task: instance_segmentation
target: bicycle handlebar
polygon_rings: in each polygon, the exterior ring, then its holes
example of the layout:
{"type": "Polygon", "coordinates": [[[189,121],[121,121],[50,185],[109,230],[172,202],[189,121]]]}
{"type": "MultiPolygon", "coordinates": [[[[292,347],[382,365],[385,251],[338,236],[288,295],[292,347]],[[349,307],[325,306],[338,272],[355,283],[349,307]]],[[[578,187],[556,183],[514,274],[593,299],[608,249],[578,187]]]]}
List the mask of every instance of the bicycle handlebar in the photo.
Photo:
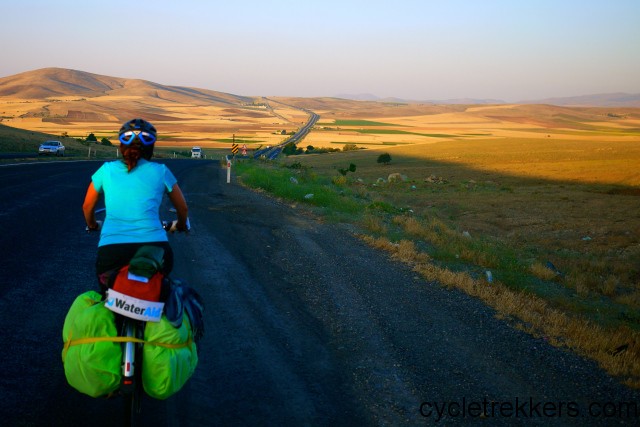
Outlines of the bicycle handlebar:
{"type": "MultiPolygon", "coordinates": [[[[162,221],[162,225],[165,230],[172,233],[179,230],[177,230],[177,225],[178,221],[176,220],[172,220],[174,221],[162,221]]],[[[188,218],[187,219],[186,224],[186,228],[185,232],[189,232],[191,229],[190,222],[188,218]]]]}
{"type": "MultiPolygon", "coordinates": [[[[178,231],[177,226],[178,220],[165,220],[161,221],[163,229],[168,232],[172,233],[178,231]]],[[[96,220],[97,226],[95,229],[92,229],[88,226],[85,227],[85,231],[88,233],[93,232],[97,232],[101,230],[103,225],[103,220],[96,220]]],[[[186,228],[185,232],[190,232],[191,228],[189,219],[187,217],[186,228]]]]}

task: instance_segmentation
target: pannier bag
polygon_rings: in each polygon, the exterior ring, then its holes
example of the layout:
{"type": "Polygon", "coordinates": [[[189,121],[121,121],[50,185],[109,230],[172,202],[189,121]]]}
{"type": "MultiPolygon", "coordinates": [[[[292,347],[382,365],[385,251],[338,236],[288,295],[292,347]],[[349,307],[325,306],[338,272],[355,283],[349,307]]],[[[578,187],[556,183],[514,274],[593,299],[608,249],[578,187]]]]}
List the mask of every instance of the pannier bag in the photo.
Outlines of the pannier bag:
{"type": "Polygon", "coordinates": [[[197,292],[179,280],[169,279],[170,284],[169,289],[169,294],[164,308],[166,316],[169,321],[174,327],[178,328],[182,325],[183,314],[187,315],[190,322],[194,340],[197,344],[204,334],[204,317],[203,319],[204,305],[203,300],[197,292]]]}
{"type": "Polygon", "coordinates": [[[150,396],[157,399],[166,399],[180,390],[193,374],[198,362],[197,350],[192,335],[188,317],[184,314],[183,323],[178,327],[173,327],[164,314],[159,322],[150,322],[146,323],[144,336],[145,342],[142,361],[142,381],[145,392],[150,396]]]}
{"type": "Polygon", "coordinates": [[[71,306],[64,322],[63,331],[64,348],[62,353],[65,375],[69,384],[77,390],[92,397],[99,397],[110,393],[120,388],[122,351],[121,344],[110,339],[117,336],[114,313],[107,309],[101,301],[101,295],[94,291],[88,291],[78,296],[71,306]]]}

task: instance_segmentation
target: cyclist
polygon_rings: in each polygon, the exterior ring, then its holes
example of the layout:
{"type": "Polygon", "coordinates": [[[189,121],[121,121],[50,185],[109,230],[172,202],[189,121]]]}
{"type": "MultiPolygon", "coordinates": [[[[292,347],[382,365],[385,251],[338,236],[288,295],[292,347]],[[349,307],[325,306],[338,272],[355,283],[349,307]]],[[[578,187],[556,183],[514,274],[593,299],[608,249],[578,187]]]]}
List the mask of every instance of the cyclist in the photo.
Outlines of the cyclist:
{"type": "Polygon", "coordinates": [[[187,230],[188,206],[175,177],[166,165],[150,161],[157,137],[156,129],[152,124],[140,118],[136,118],[123,124],[119,132],[121,160],[110,161],[105,163],[93,174],[84,199],[83,211],[88,230],[101,232],[98,246],[96,262],[96,274],[103,290],[107,283],[111,272],[116,271],[128,264],[139,248],[145,245],[160,247],[164,250],[162,272],[166,275],[170,273],[173,267],[173,253],[159,216],[159,208],[164,194],[167,194],[177,213],[177,231],[187,230]],[[94,210],[101,194],[104,195],[106,214],[102,227],[96,219],[94,210]]]}

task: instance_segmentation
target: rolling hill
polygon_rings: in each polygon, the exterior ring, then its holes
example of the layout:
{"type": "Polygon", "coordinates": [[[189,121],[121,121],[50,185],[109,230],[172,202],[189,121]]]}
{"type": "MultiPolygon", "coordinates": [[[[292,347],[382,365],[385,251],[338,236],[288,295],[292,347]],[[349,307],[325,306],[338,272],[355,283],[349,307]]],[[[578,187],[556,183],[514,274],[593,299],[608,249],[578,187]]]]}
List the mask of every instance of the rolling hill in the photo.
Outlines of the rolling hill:
{"type": "MultiPolygon", "coordinates": [[[[141,117],[153,122],[162,134],[160,143],[191,146],[195,141],[210,146],[224,144],[236,134],[252,138],[256,145],[263,143],[274,144],[283,138],[282,130],[289,132],[297,128],[299,123],[306,120],[307,114],[287,106],[269,106],[264,99],[242,96],[211,90],[190,87],[165,85],[145,80],[120,78],[61,68],[45,68],[0,78],[0,121],[3,125],[51,135],[67,136],[82,139],[92,132],[99,137],[112,138],[123,122],[135,117],[141,117]]],[[[34,136],[32,145],[39,139],[34,136]]]]}
{"type": "Polygon", "coordinates": [[[10,97],[20,99],[42,99],[56,97],[80,96],[90,98],[121,95],[150,97],[175,102],[190,102],[196,105],[203,104],[235,105],[245,102],[251,102],[252,98],[233,95],[216,91],[177,86],[168,86],[144,80],[119,78],[95,74],[82,71],[58,68],[45,68],[0,78],[0,97],[10,97]]]}
{"type": "Polygon", "coordinates": [[[11,99],[15,102],[30,103],[30,108],[17,112],[21,118],[39,117],[49,121],[90,121],[119,122],[133,116],[143,116],[153,120],[167,120],[180,119],[180,106],[199,107],[236,107],[253,102],[253,98],[240,96],[209,90],[177,86],[168,86],[144,80],[111,77],[81,71],[58,68],[45,68],[0,78],[0,99],[11,99]]]}

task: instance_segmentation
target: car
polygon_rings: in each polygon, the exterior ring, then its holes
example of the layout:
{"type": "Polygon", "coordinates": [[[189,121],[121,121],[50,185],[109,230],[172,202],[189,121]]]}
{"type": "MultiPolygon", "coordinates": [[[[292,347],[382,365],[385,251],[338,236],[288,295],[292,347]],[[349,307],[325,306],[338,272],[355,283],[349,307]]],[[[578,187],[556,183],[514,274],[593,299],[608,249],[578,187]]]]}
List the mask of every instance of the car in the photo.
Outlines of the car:
{"type": "Polygon", "coordinates": [[[58,156],[64,156],[65,150],[65,146],[59,141],[50,140],[46,141],[40,145],[38,153],[40,155],[46,154],[50,154],[58,156]]]}
{"type": "Polygon", "coordinates": [[[201,158],[202,156],[202,151],[200,147],[193,147],[191,150],[191,157],[194,158],[201,158]]]}

